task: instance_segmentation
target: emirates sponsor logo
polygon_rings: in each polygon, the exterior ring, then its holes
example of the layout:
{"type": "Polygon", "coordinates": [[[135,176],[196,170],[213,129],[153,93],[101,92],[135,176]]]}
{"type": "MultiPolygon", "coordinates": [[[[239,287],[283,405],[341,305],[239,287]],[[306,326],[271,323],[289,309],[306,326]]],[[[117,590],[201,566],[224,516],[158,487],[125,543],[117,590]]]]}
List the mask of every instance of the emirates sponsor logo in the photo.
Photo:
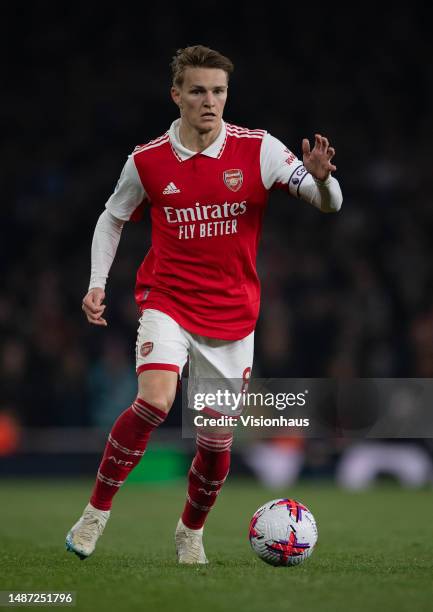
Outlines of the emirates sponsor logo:
{"type": "Polygon", "coordinates": [[[227,200],[224,204],[211,204],[203,205],[198,202],[195,203],[194,207],[182,208],[177,208],[169,206],[163,206],[166,217],[168,223],[189,223],[199,221],[226,219],[244,214],[247,210],[247,202],[245,201],[229,203],[227,200]]]}
{"type": "Polygon", "coordinates": [[[243,172],[239,169],[232,169],[224,171],[223,175],[224,183],[231,191],[236,192],[240,190],[242,186],[243,182],[243,172]]]}
{"type": "Polygon", "coordinates": [[[140,355],[143,357],[145,357],[153,350],[154,344],[153,342],[147,341],[142,344],[140,348],[140,355]]]}
{"type": "Polygon", "coordinates": [[[210,238],[234,234],[238,233],[238,221],[237,217],[244,215],[247,211],[247,200],[239,202],[226,202],[222,204],[207,204],[203,205],[197,201],[194,206],[183,208],[179,208],[168,206],[163,207],[168,224],[178,224],[178,237],[180,240],[210,238]]]}

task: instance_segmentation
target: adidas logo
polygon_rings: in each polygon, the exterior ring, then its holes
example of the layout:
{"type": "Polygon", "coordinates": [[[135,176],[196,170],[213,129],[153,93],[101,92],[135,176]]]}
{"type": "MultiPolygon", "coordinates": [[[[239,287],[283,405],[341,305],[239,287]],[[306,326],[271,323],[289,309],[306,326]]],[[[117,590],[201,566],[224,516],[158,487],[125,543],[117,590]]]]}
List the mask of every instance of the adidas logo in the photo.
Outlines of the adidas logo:
{"type": "Polygon", "coordinates": [[[163,191],[163,194],[166,195],[178,193],[180,193],[180,191],[173,182],[170,182],[163,191]]]}

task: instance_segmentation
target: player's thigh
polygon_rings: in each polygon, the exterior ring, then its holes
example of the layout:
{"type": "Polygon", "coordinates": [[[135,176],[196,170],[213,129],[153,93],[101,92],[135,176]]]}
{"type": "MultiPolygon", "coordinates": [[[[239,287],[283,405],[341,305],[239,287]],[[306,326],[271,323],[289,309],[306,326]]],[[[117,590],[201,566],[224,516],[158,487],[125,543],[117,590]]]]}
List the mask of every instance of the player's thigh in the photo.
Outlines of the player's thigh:
{"type": "Polygon", "coordinates": [[[209,378],[243,379],[251,373],[253,361],[254,347],[254,332],[240,340],[230,341],[200,337],[201,336],[192,336],[190,358],[190,369],[196,377],[209,378]]]}
{"type": "Polygon", "coordinates": [[[182,329],[171,317],[157,310],[149,309],[144,311],[141,317],[137,336],[136,355],[136,369],[138,377],[138,396],[163,411],[168,412],[175,398],[178,380],[187,359],[188,342],[182,329]]]}
{"type": "Polygon", "coordinates": [[[254,343],[254,331],[242,340],[232,341],[225,341],[194,336],[191,341],[190,356],[188,397],[190,406],[193,407],[195,394],[200,393],[200,398],[210,393],[209,397],[215,395],[215,402],[213,407],[207,406],[204,412],[231,415],[239,414],[242,408],[241,403],[241,393],[246,390],[251,373],[253,363],[254,343]],[[230,405],[221,404],[222,395],[229,392],[231,400],[230,405]]]}

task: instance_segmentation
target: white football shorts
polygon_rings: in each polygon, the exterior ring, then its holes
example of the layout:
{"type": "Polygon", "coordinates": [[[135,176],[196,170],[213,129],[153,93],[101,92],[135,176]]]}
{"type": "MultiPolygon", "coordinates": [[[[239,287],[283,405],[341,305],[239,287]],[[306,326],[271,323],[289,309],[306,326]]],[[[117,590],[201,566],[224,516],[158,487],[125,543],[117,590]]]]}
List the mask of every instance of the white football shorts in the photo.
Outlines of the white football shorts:
{"type": "MultiPolygon", "coordinates": [[[[235,393],[240,393],[246,390],[252,370],[254,345],[254,332],[242,339],[234,341],[215,339],[191,333],[183,328],[167,314],[154,309],[145,309],[139,321],[136,348],[136,367],[137,375],[146,370],[162,370],[175,371],[181,378],[184,367],[189,357],[189,373],[188,394],[190,408],[194,407],[193,397],[198,393],[211,392],[221,387],[235,393]],[[217,379],[216,386],[212,385],[212,379],[217,379]]],[[[241,412],[232,406],[215,405],[211,408],[206,406],[205,412],[209,413],[235,415],[241,412]]]]}

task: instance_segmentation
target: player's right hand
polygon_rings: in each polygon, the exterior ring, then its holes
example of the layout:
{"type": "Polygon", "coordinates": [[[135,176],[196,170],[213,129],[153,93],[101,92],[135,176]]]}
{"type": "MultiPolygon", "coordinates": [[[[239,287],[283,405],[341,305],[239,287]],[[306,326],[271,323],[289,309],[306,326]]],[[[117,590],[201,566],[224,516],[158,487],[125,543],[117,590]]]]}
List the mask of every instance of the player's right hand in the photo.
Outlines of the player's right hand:
{"type": "Polygon", "coordinates": [[[106,307],[102,302],[105,300],[105,291],[101,288],[93,288],[84,296],[82,303],[82,309],[86,316],[89,323],[101,326],[107,326],[107,321],[102,316],[106,307]]]}

